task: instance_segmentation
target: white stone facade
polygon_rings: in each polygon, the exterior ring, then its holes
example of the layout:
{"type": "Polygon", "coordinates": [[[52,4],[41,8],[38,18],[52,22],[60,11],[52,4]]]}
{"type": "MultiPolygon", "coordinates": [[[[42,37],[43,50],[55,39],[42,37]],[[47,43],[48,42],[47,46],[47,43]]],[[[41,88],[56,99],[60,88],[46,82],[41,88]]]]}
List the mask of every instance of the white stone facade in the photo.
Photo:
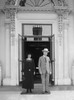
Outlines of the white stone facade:
{"type": "MultiPolygon", "coordinates": [[[[3,13],[1,9],[0,18],[0,31],[1,29],[0,36],[0,60],[2,68],[1,80],[3,85],[19,85],[19,72],[18,55],[19,51],[18,42],[18,34],[22,35],[22,25],[23,23],[30,24],[52,24],[52,32],[55,36],[55,73],[55,85],[71,85],[73,82],[73,71],[74,51],[74,31],[74,15],[72,9],[69,9],[66,7],[60,9],[59,6],[56,6],[54,11],[52,8],[52,6],[47,6],[42,8],[40,7],[30,7],[26,5],[26,7],[19,7],[18,2],[16,2],[14,7],[14,3],[10,4],[12,5],[8,5],[4,8],[0,8],[3,9],[3,13]]],[[[37,1],[36,4],[37,5],[38,5],[37,1]]]]}

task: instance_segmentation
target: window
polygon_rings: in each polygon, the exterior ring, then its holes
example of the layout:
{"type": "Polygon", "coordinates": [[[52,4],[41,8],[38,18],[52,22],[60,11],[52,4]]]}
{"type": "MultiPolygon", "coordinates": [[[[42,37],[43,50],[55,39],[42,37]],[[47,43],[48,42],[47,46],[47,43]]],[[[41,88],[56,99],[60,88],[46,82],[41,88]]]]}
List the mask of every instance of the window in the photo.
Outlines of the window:
{"type": "MultiPolygon", "coordinates": [[[[42,36],[42,27],[33,27],[33,35],[36,36],[42,36]]],[[[34,40],[42,40],[42,38],[40,37],[34,37],[34,40]]]]}

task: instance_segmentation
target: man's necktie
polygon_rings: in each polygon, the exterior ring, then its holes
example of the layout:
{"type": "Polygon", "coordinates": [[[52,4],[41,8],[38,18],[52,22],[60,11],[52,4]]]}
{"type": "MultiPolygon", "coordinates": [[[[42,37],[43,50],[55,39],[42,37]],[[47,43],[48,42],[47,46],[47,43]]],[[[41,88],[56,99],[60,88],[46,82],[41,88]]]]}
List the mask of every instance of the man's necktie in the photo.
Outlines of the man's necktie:
{"type": "Polygon", "coordinates": [[[46,56],[45,58],[45,64],[47,61],[46,56]]]}

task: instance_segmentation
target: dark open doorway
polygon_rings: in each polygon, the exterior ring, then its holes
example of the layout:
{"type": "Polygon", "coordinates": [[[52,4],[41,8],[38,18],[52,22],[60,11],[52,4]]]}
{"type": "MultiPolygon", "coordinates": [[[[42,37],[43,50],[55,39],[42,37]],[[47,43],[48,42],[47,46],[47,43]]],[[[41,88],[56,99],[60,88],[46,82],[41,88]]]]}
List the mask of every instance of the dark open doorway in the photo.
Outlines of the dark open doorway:
{"type": "MultiPolygon", "coordinates": [[[[38,68],[38,60],[41,55],[42,55],[42,51],[44,48],[48,48],[50,52],[50,42],[48,41],[37,42],[31,41],[26,41],[24,44],[25,49],[24,47],[24,49],[25,53],[24,51],[25,55],[27,54],[30,53],[32,54],[32,58],[34,59],[35,65],[35,74],[34,79],[35,83],[41,83],[41,79],[38,68]]],[[[48,55],[50,58],[50,53],[48,55]]],[[[25,57],[26,57],[26,56],[25,56],[25,57]]]]}
{"type": "Polygon", "coordinates": [[[51,85],[52,83],[54,86],[55,79],[55,60],[54,62],[55,56],[55,38],[53,34],[52,33],[52,25],[48,24],[35,24],[37,25],[32,24],[28,24],[24,25],[23,23],[22,28],[22,37],[20,34],[18,37],[18,61],[19,65],[18,63],[19,67],[19,85],[23,80],[23,75],[22,71],[24,66],[23,67],[23,62],[26,57],[27,53],[31,53],[32,55],[33,60],[34,58],[35,66],[35,78],[34,76],[35,83],[41,83],[41,79],[38,68],[38,60],[41,55],[42,55],[42,51],[44,48],[48,48],[50,52],[49,52],[48,56],[50,57],[52,69],[52,74],[50,78],[51,85]],[[29,31],[26,31],[28,30],[29,28],[29,31]],[[25,30],[26,28],[27,30],[25,30]],[[48,35],[45,35],[46,34],[48,35]]]}
{"type": "MultiPolygon", "coordinates": [[[[23,61],[26,57],[27,54],[30,53],[32,54],[32,58],[34,59],[35,65],[35,76],[34,77],[35,83],[41,83],[41,79],[38,68],[38,60],[41,55],[42,55],[42,51],[44,48],[48,48],[50,52],[49,52],[48,56],[50,57],[52,70],[52,75],[50,75],[50,81],[51,85],[54,85],[55,83],[54,84],[55,80],[55,59],[54,61],[55,57],[55,51],[54,53],[55,49],[54,46],[55,48],[54,43],[55,45],[54,40],[54,35],[52,36],[46,37],[44,38],[48,38],[48,41],[40,41],[42,40],[36,41],[28,41],[27,38],[35,38],[32,36],[33,37],[28,36],[30,37],[23,36],[25,37],[19,35],[19,40],[18,43],[19,47],[18,51],[19,49],[18,53],[19,52],[18,56],[19,70],[19,84],[21,84],[23,80],[23,76],[22,72],[24,67],[23,65],[23,61]]],[[[45,37],[40,37],[43,38],[45,37]]]]}

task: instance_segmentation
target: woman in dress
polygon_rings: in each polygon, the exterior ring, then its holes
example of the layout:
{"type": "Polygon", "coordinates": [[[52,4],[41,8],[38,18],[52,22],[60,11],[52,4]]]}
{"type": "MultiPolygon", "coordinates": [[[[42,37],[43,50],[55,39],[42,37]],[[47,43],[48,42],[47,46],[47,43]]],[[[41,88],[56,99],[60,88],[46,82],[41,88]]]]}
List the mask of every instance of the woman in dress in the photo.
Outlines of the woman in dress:
{"type": "Polygon", "coordinates": [[[33,87],[34,89],[34,81],[35,67],[34,61],[31,57],[31,54],[28,54],[26,60],[24,62],[24,77],[23,86],[22,87],[26,89],[26,93],[30,92],[31,94],[32,92],[33,87]]]}

